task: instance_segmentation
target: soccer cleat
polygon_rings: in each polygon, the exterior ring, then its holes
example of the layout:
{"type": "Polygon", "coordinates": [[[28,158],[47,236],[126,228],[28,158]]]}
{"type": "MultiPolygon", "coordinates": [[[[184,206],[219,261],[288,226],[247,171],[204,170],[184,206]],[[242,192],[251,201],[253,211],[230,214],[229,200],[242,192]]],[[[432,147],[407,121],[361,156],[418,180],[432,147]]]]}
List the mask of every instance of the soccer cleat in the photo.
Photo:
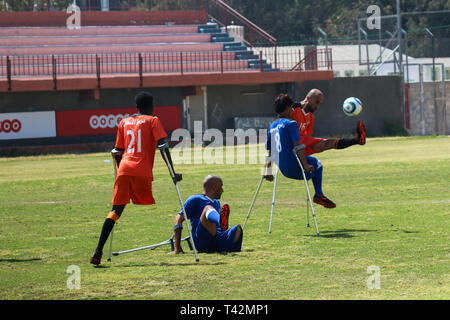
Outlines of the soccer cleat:
{"type": "Polygon", "coordinates": [[[102,256],[102,253],[97,250],[95,250],[92,255],[90,259],[90,263],[95,265],[98,266],[100,264],[102,256]]]}
{"type": "Polygon", "coordinates": [[[335,208],[336,206],[335,202],[334,204],[330,199],[329,200],[326,196],[322,195],[321,196],[315,195],[313,199],[313,202],[320,205],[324,206],[326,208],[335,208]]]}
{"type": "Polygon", "coordinates": [[[228,204],[224,204],[221,209],[220,212],[220,227],[222,231],[224,231],[228,230],[228,222],[230,211],[229,205],[228,204]]]}
{"type": "Polygon", "coordinates": [[[358,121],[357,128],[357,135],[356,137],[359,142],[360,145],[364,145],[366,142],[366,129],[364,124],[362,121],[358,121]]]}

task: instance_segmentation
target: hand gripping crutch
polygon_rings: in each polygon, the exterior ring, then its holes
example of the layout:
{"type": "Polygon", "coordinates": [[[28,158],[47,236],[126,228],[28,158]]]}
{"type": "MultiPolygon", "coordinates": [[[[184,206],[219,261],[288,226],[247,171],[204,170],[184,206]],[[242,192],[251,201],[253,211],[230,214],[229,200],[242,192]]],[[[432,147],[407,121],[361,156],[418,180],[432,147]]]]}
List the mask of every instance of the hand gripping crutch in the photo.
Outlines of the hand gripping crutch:
{"type": "Polygon", "coordinates": [[[180,192],[178,185],[178,182],[175,173],[166,153],[163,149],[161,153],[162,154],[167,165],[171,176],[175,185],[175,186],[179,200],[183,213],[184,218],[186,222],[187,230],[188,228],[190,242],[195,256],[196,262],[199,262],[199,258],[198,255],[193,239],[192,233],[189,224],[189,220],[188,220],[183,201],[182,200],[180,192]]]}
{"type": "Polygon", "coordinates": [[[264,175],[261,175],[261,177],[258,186],[254,195],[249,209],[244,223],[242,229],[243,231],[245,227],[250,215],[252,209],[255,202],[257,196],[261,187],[264,177],[264,175]]]}
{"type": "MultiPolygon", "coordinates": [[[[298,156],[297,151],[295,148],[293,151],[298,162],[301,170],[302,172],[303,178],[307,192],[307,196],[308,196],[307,202],[309,202],[311,208],[312,214],[314,221],[317,234],[317,236],[320,236],[315,214],[310,195],[308,182],[306,178],[305,172],[302,164],[298,156]]],[[[308,224],[309,226],[309,214],[307,210],[308,224]]]]}
{"type": "Polygon", "coordinates": [[[271,213],[270,218],[269,229],[268,233],[271,234],[272,222],[274,208],[275,202],[276,189],[277,185],[277,181],[279,169],[277,166],[275,177],[273,193],[272,202],[271,213]]]}

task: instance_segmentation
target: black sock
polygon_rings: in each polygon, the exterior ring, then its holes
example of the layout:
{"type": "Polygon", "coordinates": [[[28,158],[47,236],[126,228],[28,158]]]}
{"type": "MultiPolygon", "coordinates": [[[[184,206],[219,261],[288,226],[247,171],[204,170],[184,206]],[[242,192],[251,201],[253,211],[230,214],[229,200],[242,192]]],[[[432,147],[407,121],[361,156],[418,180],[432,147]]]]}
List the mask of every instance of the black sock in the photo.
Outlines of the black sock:
{"type": "Polygon", "coordinates": [[[355,138],[351,138],[353,139],[339,139],[337,145],[336,149],[344,149],[353,145],[358,144],[359,144],[359,141],[355,138]]]}
{"type": "Polygon", "coordinates": [[[104,245],[108,238],[115,224],[115,222],[113,219],[107,218],[106,219],[103,225],[100,237],[96,251],[102,252],[103,250],[104,245]]]}

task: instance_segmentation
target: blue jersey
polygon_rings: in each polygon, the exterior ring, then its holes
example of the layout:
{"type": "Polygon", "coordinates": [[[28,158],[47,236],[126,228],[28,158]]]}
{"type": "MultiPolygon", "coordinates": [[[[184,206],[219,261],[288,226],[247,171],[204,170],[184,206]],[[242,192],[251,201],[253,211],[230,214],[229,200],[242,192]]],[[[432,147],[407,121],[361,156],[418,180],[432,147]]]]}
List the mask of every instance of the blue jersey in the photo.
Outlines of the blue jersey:
{"type": "MultiPolygon", "coordinates": [[[[233,252],[240,251],[241,249],[243,234],[235,244],[234,241],[237,230],[237,225],[223,232],[218,225],[216,229],[216,235],[212,236],[206,228],[202,225],[200,220],[203,210],[208,205],[212,206],[219,214],[221,208],[220,203],[217,199],[213,200],[204,195],[195,195],[188,198],[184,205],[185,206],[186,214],[191,223],[193,239],[198,252],[233,252]]],[[[183,214],[182,210],[180,210],[179,214],[183,214]]]]}
{"type": "MultiPolygon", "coordinates": [[[[200,222],[200,218],[205,207],[205,206],[209,205],[215,208],[218,213],[221,208],[220,203],[217,199],[213,200],[204,195],[194,195],[189,197],[184,204],[185,209],[187,217],[191,222],[192,229],[194,232],[197,228],[200,222]]],[[[182,208],[178,213],[183,214],[182,208]]]]}
{"type": "Polygon", "coordinates": [[[267,150],[271,151],[272,158],[277,165],[285,177],[298,179],[300,178],[299,173],[301,172],[295,154],[293,153],[294,143],[300,140],[299,129],[296,121],[284,118],[280,118],[272,123],[268,130],[266,145],[267,150]]]}

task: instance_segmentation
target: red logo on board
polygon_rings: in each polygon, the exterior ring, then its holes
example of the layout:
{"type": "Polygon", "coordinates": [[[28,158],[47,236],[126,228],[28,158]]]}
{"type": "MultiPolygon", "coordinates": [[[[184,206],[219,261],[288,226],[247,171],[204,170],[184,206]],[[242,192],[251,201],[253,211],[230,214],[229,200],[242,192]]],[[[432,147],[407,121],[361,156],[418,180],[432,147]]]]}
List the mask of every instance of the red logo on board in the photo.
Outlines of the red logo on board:
{"type": "Polygon", "coordinates": [[[17,133],[21,130],[22,126],[21,122],[17,119],[9,120],[10,119],[7,119],[0,121],[0,132],[8,133],[12,132],[17,133]]]}

